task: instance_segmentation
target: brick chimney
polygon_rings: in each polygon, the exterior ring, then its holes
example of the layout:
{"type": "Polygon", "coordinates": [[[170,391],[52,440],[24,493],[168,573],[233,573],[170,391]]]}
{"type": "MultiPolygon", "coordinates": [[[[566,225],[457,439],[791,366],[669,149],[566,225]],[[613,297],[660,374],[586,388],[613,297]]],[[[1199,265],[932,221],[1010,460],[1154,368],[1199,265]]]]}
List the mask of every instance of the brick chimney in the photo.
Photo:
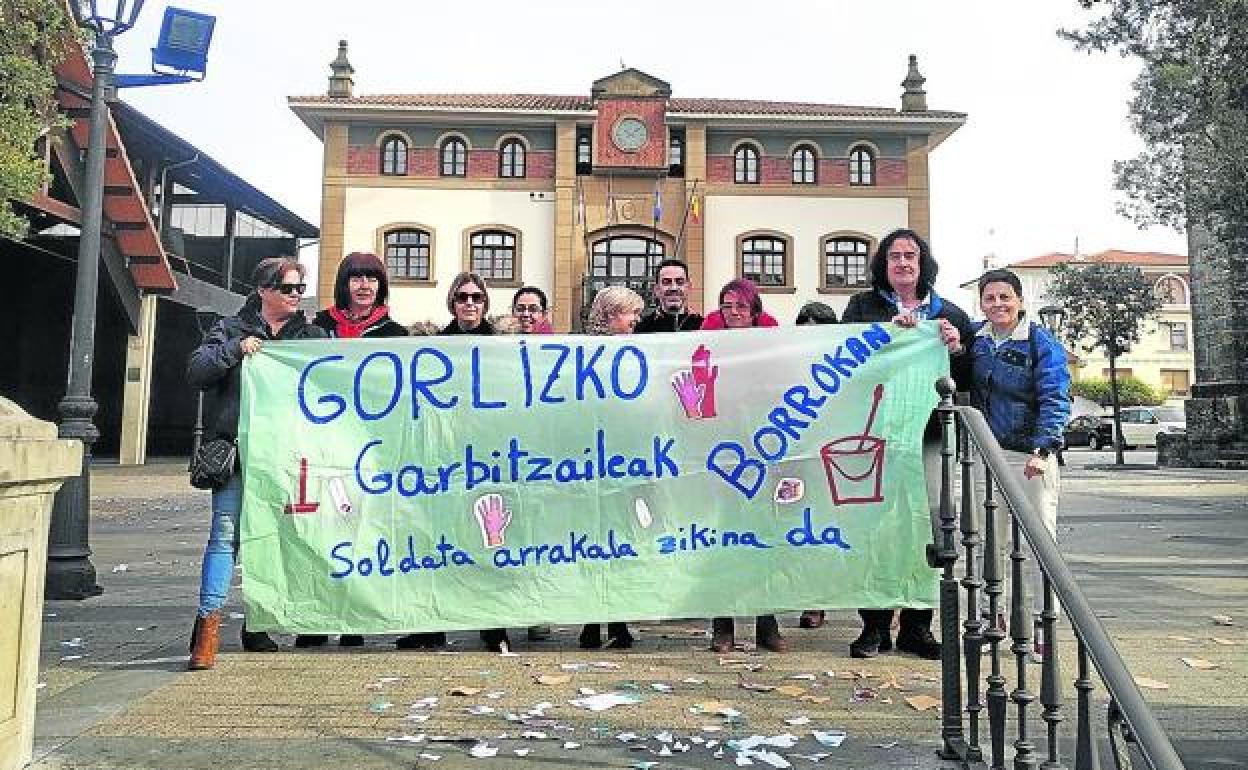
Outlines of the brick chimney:
{"type": "Polygon", "coordinates": [[[329,78],[328,91],[328,96],[332,98],[341,98],[348,99],[353,96],[353,76],[354,70],[347,58],[347,52],[348,44],[346,40],[339,40],[338,55],[330,64],[332,74],[329,78]]]}
{"type": "Polygon", "coordinates": [[[927,110],[926,91],[922,89],[926,79],[919,72],[917,62],[917,55],[911,54],[909,58],[909,65],[907,75],[901,84],[904,89],[902,97],[902,112],[919,112],[927,110]]]}

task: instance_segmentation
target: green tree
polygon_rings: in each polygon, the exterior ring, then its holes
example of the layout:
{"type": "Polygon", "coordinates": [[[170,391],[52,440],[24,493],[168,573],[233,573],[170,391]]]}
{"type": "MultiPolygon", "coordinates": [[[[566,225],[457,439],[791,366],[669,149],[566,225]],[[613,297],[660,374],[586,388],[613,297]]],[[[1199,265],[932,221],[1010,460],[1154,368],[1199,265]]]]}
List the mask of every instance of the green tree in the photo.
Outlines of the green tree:
{"type": "MultiPolygon", "coordinates": [[[[1142,380],[1131,375],[1122,375],[1117,378],[1119,398],[1122,406],[1158,405],[1165,401],[1165,394],[1142,380]]],[[[1112,401],[1110,380],[1100,377],[1087,377],[1072,382],[1072,393],[1104,406],[1112,401]]]]}
{"type": "MultiPolygon", "coordinates": [[[[1069,341],[1089,352],[1099,349],[1105,352],[1110,364],[1110,391],[1116,434],[1121,437],[1120,420],[1120,397],[1116,363],[1118,358],[1140,340],[1142,322],[1155,316],[1160,306],[1151,283],[1137,266],[1094,262],[1078,265],[1063,263],[1054,268],[1048,294],[1049,300],[1066,310],[1063,331],[1069,341]]],[[[1123,463],[1121,446],[1117,446],[1117,463],[1123,463]]]]}
{"type": "Polygon", "coordinates": [[[1128,196],[1119,209],[1140,225],[1163,224],[1184,230],[1190,218],[1201,223],[1240,254],[1248,243],[1248,81],[1248,3],[1243,0],[1079,0],[1082,7],[1102,13],[1082,30],[1063,30],[1058,33],[1082,50],[1102,52],[1115,50],[1142,62],[1130,105],[1132,125],[1147,146],[1137,157],[1115,163],[1116,186],[1128,196]]]}
{"type": "Polygon", "coordinates": [[[26,231],[26,221],[12,210],[12,200],[30,200],[48,178],[44,161],[35,154],[35,145],[38,138],[61,120],[56,105],[54,68],[64,55],[66,46],[75,42],[64,0],[0,0],[0,235],[23,237],[26,231]]]}

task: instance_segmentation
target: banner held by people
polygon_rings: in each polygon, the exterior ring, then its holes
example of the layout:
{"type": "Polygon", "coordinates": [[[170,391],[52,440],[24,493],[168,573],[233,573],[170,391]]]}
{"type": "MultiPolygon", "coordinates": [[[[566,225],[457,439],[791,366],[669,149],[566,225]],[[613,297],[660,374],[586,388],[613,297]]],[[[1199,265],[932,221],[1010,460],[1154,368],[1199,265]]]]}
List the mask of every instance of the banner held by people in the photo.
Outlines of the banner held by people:
{"type": "Polygon", "coordinates": [[[934,322],[912,330],[877,324],[745,330],[732,334],[379,339],[270,344],[244,364],[240,443],[246,481],[242,533],[244,590],[249,626],[297,632],[381,633],[592,621],[745,615],[808,607],[933,606],[936,581],[923,556],[931,531],[920,449],[923,429],[936,402],[934,383],[949,367],[934,322]]]}

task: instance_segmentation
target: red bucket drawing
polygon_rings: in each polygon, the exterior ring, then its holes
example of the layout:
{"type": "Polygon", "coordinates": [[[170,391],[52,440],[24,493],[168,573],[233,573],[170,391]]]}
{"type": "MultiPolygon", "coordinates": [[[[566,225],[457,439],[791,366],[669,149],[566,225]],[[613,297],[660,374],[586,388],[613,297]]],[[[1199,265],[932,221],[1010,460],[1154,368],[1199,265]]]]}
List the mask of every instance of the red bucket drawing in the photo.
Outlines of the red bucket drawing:
{"type": "Polygon", "coordinates": [[[882,383],[876,385],[873,391],[871,407],[862,434],[842,437],[823,445],[820,452],[833,500],[835,505],[870,503],[883,501],[881,491],[884,461],[885,440],[869,435],[885,388],[882,383]]]}
{"type": "Polygon", "coordinates": [[[820,452],[834,504],[839,505],[879,502],[883,500],[881,491],[884,462],[885,439],[869,436],[847,436],[823,445],[820,452]]]}

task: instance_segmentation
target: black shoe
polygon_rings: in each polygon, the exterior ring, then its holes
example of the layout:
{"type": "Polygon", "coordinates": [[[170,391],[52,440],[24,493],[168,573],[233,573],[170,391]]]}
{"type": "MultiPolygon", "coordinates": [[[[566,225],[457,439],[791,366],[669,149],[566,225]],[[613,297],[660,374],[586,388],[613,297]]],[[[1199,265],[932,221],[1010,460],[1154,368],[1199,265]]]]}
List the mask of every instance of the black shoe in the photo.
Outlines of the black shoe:
{"type": "Polygon", "coordinates": [[[489,629],[480,631],[480,637],[487,650],[497,653],[504,652],[504,644],[509,651],[510,647],[509,639],[505,629],[489,629]]]}
{"type": "Polygon", "coordinates": [[[240,633],[240,641],[244,650],[248,652],[274,652],[278,651],[279,647],[266,632],[256,632],[248,631],[244,626],[240,633]]]}
{"type": "Polygon", "coordinates": [[[341,634],[339,640],[339,647],[359,647],[364,645],[364,639],[362,635],[346,634],[341,634]]]}
{"type": "Polygon", "coordinates": [[[913,654],[925,659],[936,660],[941,658],[941,644],[934,637],[928,628],[902,628],[897,635],[896,645],[899,651],[913,654]]]}
{"type": "Polygon", "coordinates": [[[850,654],[852,658],[874,658],[881,652],[891,650],[892,644],[889,631],[873,628],[864,628],[860,634],[850,645],[850,654]]]}
{"type": "Polygon", "coordinates": [[[405,635],[395,640],[396,649],[433,649],[444,646],[446,642],[446,634],[442,632],[425,632],[405,635]]]}
{"type": "Polygon", "coordinates": [[[622,623],[610,623],[608,626],[608,639],[605,646],[609,649],[631,649],[634,643],[634,638],[629,631],[626,624],[622,623]]]}
{"type": "Polygon", "coordinates": [[[599,649],[602,645],[601,632],[601,628],[598,623],[584,625],[578,639],[578,644],[581,649],[599,649]]]}
{"type": "Polygon", "coordinates": [[[307,648],[324,646],[328,641],[328,635],[307,635],[301,634],[296,636],[294,643],[294,648],[307,648]]]}

